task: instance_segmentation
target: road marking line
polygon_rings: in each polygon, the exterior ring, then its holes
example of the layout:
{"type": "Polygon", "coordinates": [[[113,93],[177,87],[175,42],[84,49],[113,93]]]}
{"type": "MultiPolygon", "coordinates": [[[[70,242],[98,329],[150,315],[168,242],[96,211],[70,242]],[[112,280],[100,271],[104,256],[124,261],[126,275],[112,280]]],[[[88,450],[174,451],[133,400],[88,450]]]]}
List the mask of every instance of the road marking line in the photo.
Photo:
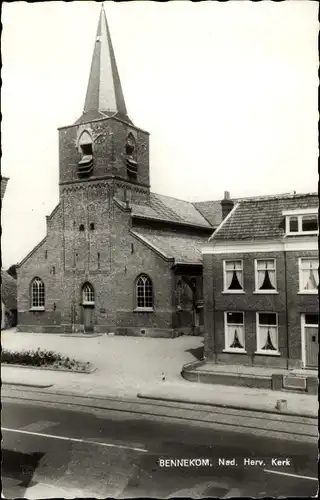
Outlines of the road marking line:
{"type": "Polygon", "coordinates": [[[314,477],[298,475],[294,474],[287,473],[279,471],[263,469],[264,471],[264,472],[276,474],[288,476],[297,478],[311,480],[318,481],[318,478],[314,477]]]}
{"type": "Polygon", "coordinates": [[[24,430],[7,428],[1,427],[2,431],[25,434],[56,439],[68,441],[77,442],[88,444],[91,444],[99,446],[118,448],[122,449],[126,449],[135,451],[148,453],[148,450],[141,448],[127,446],[123,445],[119,445],[110,443],[99,442],[77,438],[73,438],[69,437],[53,435],[49,434],[33,432],[24,430]]]}
{"type": "Polygon", "coordinates": [[[45,428],[52,427],[58,424],[58,422],[54,421],[37,421],[32,423],[31,423],[21,427],[20,429],[23,430],[36,432],[34,431],[41,431],[45,429],[45,428]]]}

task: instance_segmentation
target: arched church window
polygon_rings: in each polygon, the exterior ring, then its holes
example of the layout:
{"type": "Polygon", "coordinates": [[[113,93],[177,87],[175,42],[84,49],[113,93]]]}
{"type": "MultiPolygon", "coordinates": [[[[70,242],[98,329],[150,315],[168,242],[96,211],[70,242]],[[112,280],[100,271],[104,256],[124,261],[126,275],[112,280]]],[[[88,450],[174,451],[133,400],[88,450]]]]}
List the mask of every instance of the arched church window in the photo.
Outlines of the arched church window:
{"type": "Polygon", "coordinates": [[[93,305],[95,301],[95,297],[94,290],[93,286],[89,283],[88,282],[84,284],[82,288],[82,302],[85,306],[85,304],[89,304],[93,305]]]}
{"type": "Polygon", "coordinates": [[[31,307],[33,308],[37,308],[39,307],[44,308],[45,304],[45,290],[43,281],[39,278],[34,278],[31,284],[31,307]]]}
{"type": "Polygon", "coordinates": [[[144,308],[142,309],[148,308],[148,309],[153,307],[153,288],[151,279],[146,275],[140,275],[136,281],[136,304],[137,308],[144,308]]]}
{"type": "Polygon", "coordinates": [[[92,139],[90,135],[86,130],[81,135],[78,141],[78,148],[81,155],[81,159],[78,163],[78,173],[80,177],[88,176],[92,173],[93,167],[93,143],[92,139]]]}

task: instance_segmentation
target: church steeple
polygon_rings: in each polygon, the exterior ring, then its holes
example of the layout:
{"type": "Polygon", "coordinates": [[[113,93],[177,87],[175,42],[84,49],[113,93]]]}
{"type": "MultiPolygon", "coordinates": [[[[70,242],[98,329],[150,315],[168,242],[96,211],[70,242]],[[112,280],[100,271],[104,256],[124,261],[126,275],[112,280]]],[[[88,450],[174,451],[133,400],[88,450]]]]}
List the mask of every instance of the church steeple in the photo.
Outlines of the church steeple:
{"type": "Polygon", "coordinates": [[[121,84],[112,43],[109,29],[103,4],[102,5],[98,25],[92,60],[84,108],[82,117],[77,122],[77,123],[114,115],[128,122],[131,122],[128,117],[121,84]]]}

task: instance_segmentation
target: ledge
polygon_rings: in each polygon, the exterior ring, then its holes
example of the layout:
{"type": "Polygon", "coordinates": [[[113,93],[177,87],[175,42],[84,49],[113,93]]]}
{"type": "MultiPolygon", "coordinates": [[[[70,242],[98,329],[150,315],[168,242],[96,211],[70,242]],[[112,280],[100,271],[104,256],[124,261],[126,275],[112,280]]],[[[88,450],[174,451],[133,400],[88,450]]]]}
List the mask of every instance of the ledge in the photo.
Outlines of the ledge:
{"type": "Polygon", "coordinates": [[[45,311],[45,307],[33,307],[28,310],[33,312],[36,311],[43,311],[41,312],[45,311]]]}
{"type": "Polygon", "coordinates": [[[255,351],[257,352],[254,352],[255,357],[256,355],[261,356],[261,355],[264,356],[280,356],[281,354],[280,352],[276,351],[275,352],[271,351],[267,351],[263,352],[259,351],[255,351]]]}
{"type": "Polygon", "coordinates": [[[239,348],[239,350],[228,348],[230,349],[225,349],[221,352],[223,353],[238,354],[248,354],[246,350],[240,350],[239,348]]]}
{"type": "Polygon", "coordinates": [[[222,294],[229,294],[231,295],[244,294],[247,293],[243,290],[234,290],[236,291],[229,290],[225,290],[220,293],[222,294]]]}
{"type": "Polygon", "coordinates": [[[149,307],[141,308],[138,307],[134,309],[133,312],[154,312],[154,308],[153,307],[149,307]]]}
{"type": "MultiPolygon", "coordinates": [[[[61,368],[57,368],[38,366],[16,364],[1,362],[2,366],[3,367],[22,368],[36,370],[44,370],[58,372],[64,372],[75,373],[88,374],[88,375],[96,371],[97,367],[93,367],[89,370],[80,370],[61,368]]],[[[17,385],[21,385],[23,384],[19,384],[17,385]]]]}
{"type": "Polygon", "coordinates": [[[256,290],[252,293],[254,294],[261,295],[275,295],[280,293],[276,290],[275,291],[269,290],[264,291],[256,290]]]}

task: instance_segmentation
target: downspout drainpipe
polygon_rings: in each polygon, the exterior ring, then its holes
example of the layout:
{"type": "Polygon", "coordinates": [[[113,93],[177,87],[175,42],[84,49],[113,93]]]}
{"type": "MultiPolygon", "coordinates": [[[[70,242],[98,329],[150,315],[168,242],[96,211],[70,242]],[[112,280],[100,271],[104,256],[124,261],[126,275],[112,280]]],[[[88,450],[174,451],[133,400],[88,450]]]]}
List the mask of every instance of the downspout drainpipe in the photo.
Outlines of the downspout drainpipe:
{"type": "Polygon", "coordinates": [[[286,329],[286,333],[287,353],[287,360],[286,364],[287,366],[287,370],[289,370],[289,331],[288,310],[288,288],[287,277],[288,279],[287,272],[287,253],[284,249],[283,255],[284,253],[284,261],[285,281],[285,315],[286,321],[285,319],[286,329]]]}

